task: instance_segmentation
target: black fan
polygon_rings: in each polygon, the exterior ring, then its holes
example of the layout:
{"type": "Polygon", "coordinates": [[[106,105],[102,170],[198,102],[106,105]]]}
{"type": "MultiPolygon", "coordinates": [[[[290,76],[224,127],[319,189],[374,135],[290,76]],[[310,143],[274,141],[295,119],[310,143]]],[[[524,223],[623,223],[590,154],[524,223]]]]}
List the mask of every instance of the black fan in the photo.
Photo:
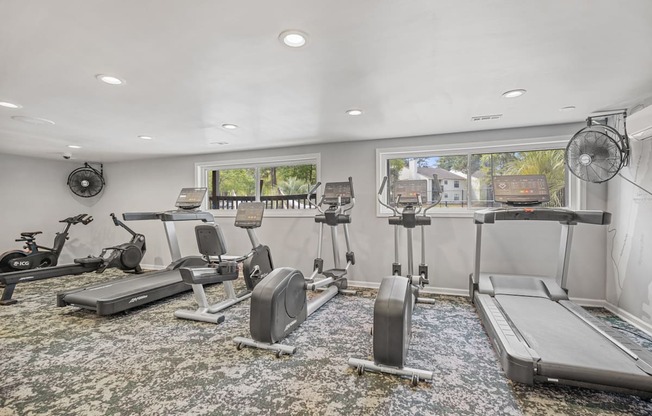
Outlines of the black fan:
{"type": "Polygon", "coordinates": [[[99,194],[102,190],[105,184],[105,181],[103,177],[103,165],[100,163],[100,171],[92,167],[87,163],[84,163],[84,166],[73,170],[68,177],[67,184],[75,195],[85,198],[93,197],[99,194]]]}
{"type": "MultiPolygon", "coordinates": [[[[628,164],[630,150],[625,121],[626,113],[609,114],[614,117],[622,114],[624,134],[620,134],[615,128],[597,122],[595,117],[588,117],[587,126],[575,134],[570,140],[566,149],[566,163],[571,172],[580,179],[595,183],[602,183],[614,177],[622,168],[628,164]]],[[[601,120],[606,116],[600,116],[601,120]]]]}

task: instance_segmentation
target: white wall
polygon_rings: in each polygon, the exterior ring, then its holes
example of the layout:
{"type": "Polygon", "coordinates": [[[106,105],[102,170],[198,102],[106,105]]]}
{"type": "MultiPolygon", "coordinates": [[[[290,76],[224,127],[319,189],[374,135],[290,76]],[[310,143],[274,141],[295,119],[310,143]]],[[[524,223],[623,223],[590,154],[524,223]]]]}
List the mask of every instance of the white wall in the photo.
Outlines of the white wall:
{"type": "MultiPolygon", "coordinates": [[[[67,177],[74,168],[81,166],[78,162],[53,161],[0,154],[0,246],[0,251],[15,249],[22,249],[22,243],[13,241],[24,231],[43,231],[42,235],[37,235],[37,243],[51,248],[56,232],[63,231],[64,225],[59,220],[82,213],[92,214],[93,208],[89,206],[91,200],[83,201],[72,194],[66,184],[67,177]]],[[[93,230],[98,226],[95,221],[85,226],[81,224],[71,227],[68,239],[59,260],[60,264],[71,263],[73,258],[90,254],[91,247],[96,245],[91,243],[93,230]]]]}
{"type": "MultiPolygon", "coordinates": [[[[608,264],[608,276],[606,294],[607,301],[647,323],[652,325],[652,197],[619,177],[616,177],[609,182],[608,208],[613,214],[608,241],[606,260],[608,264]]],[[[622,170],[622,174],[652,192],[652,137],[644,141],[631,140],[631,165],[622,170]]],[[[634,133],[639,129],[652,125],[652,108],[648,108],[639,114],[633,115],[629,120],[629,132],[634,133]]]]}
{"type": "MultiPolygon", "coordinates": [[[[321,182],[346,180],[349,175],[354,179],[356,200],[351,227],[351,240],[357,261],[350,276],[351,280],[376,282],[389,273],[393,255],[393,231],[385,218],[376,217],[376,149],[380,148],[521,139],[573,134],[581,125],[564,125],[411,138],[304,146],[288,148],[168,158],[105,164],[107,186],[101,198],[91,209],[95,217],[93,247],[79,251],[80,256],[99,251],[101,247],[125,241],[128,234],[112,225],[108,217],[110,212],[171,210],[181,187],[194,186],[195,162],[245,159],[296,154],[321,153],[321,182]]],[[[487,269],[507,272],[554,275],[559,237],[559,225],[530,223],[526,224],[499,224],[487,227],[483,259],[487,269]]],[[[427,229],[427,262],[430,266],[431,285],[439,289],[468,290],[468,276],[472,269],[475,228],[471,218],[434,218],[432,226],[427,229]]],[[[267,216],[258,232],[260,240],[271,247],[276,266],[294,266],[309,274],[316,251],[317,226],[311,218],[275,218],[267,216]]],[[[572,255],[569,286],[572,296],[593,299],[605,299],[605,265],[602,259],[606,250],[606,229],[601,227],[578,226],[572,255]]],[[[148,251],[142,263],[162,266],[171,261],[161,222],[143,221],[128,224],[147,236],[148,251]]],[[[65,178],[71,167],[29,158],[23,164],[44,166],[43,176],[60,176],[64,178],[51,202],[58,212],[69,204],[78,210],[83,207],[70,196],[65,185],[65,178]]],[[[217,222],[222,225],[232,253],[243,253],[250,249],[246,231],[233,227],[233,218],[218,218],[217,222]]],[[[182,255],[196,254],[193,228],[194,222],[177,225],[182,255]]],[[[605,207],[605,185],[589,187],[589,208],[600,209],[605,207]]],[[[331,262],[329,239],[324,237],[324,257],[327,264],[331,262]]],[[[22,170],[18,166],[5,170],[9,178],[18,178],[22,170]]],[[[48,223],[51,213],[41,201],[38,213],[48,212],[44,222],[48,223]]],[[[39,192],[28,193],[30,203],[35,203],[39,192]]],[[[24,222],[22,209],[18,208],[14,212],[24,222]]],[[[402,261],[405,267],[405,250],[401,249],[402,261]]],[[[0,225],[10,222],[2,216],[0,225]]],[[[8,188],[7,181],[3,175],[2,184],[8,188]]],[[[419,254],[419,245],[415,243],[415,252],[419,254]]]]}

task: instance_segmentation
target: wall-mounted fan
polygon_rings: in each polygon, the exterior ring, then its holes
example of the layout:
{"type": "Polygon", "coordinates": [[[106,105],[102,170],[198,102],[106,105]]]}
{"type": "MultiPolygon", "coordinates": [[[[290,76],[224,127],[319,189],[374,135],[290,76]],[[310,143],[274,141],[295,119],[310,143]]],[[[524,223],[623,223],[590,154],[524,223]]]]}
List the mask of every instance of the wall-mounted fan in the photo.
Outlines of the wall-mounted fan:
{"type": "Polygon", "coordinates": [[[87,163],[83,163],[85,165],[74,170],[68,175],[67,184],[74,194],[80,197],[86,198],[93,197],[99,194],[105,185],[105,181],[103,177],[103,165],[100,163],[100,170],[95,169],[87,163]]]}
{"type": "Polygon", "coordinates": [[[583,180],[595,183],[602,183],[614,177],[629,161],[630,150],[626,127],[626,112],[617,113],[588,118],[586,127],[576,133],[570,140],[566,149],[566,164],[573,174],[583,180]],[[609,116],[622,117],[623,131],[621,135],[617,129],[606,124],[609,116]]]}

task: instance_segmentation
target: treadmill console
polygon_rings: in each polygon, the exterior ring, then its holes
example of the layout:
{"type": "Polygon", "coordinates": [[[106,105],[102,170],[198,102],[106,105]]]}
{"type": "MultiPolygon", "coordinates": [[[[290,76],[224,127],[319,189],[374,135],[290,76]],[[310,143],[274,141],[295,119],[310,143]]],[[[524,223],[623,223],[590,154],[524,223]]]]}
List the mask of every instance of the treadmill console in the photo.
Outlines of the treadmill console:
{"type": "Polygon", "coordinates": [[[352,198],[352,187],[351,182],[347,181],[348,182],[332,182],[326,183],[324,189],[323,198],[322,200],[324,204],[330,205],[334,205],[338,204],[338,197],[341,197],[341,201],[342,205],[350,203],[352,198]]]}
{"type": "Polygon", "coordinates": [[[238,206],[235,222],[235,226],[242,228],[257,228],[261,226],[265,207],[265,204],[261,202],[242,202],[238,206]]]}
{"type": "Polygon", "coordinates": [[[395,182],[394,187],[395,185],[394,195],[399,199],[395,202],[400,206],[416,205],[419,204],[419,194],[421,197],[421,203],[427,200],[428,182],[427,180],[400,180],[395,182]]]}
{"type": "Polygon", "coordinates": [[[207,188],[183,188],[180,193],[177,199],[175,206],[181,210],[190,210],[195,209],[200,207],[205,196],[207,192],[207,188]]]}
{"type": "Polygon", "coordinates": [[[535,205],[550,201],[550,194],[545,175],[505,175],[501,176],[493,176],[494,201],[504,203],[510,205],[535,205]]]}

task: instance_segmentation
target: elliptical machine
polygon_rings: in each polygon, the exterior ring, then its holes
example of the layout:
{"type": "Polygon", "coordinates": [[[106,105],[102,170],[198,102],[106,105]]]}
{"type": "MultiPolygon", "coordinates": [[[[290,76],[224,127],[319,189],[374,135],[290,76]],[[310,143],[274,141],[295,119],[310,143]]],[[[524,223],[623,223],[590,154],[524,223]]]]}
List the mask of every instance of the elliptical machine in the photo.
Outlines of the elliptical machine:
{"type": "Polygon", "coordinates": [[[420,379],[432,381],[433,373],[429,371],[405,367],[411,332],[411,317],[415,303],[434,303],[432,299],[419,298],[419,289],[428,283],[428,267],[425,263],[425,225],[431,225],[431,218],[426,215],[428,210],[435,206],[441,198],[438,178],[434,175],[433,199],[437,198],[436,202],[424,205],[423,198],[427,196],[428,180],[400,180],[395,182],[394,203],[390,205],[383,202],[382,196],[388,177],[384,178],[378,194],[378,201],[384,206],[392,210],[394,215],[389,218],[389,224],[395,227],[395,260],[392,266],[392,276],[383,278],[374,304],[373,343],[373,361],[354,358],[349,358],[348,364],[356,368],[359,376],[366,370],[410,377],[413,386],[417,385],[420,379]],[[401,276],[401,268],[398,251],[399,227],[405,228],[407,232],[407,246],[408,272],[406,277],[401,276]],[[413,260],[412,231],[418,225],[421,229],[421,263],[418,268],[418,274],[414,273],[413,260]]]}
{"type": "Polygon", "coordinates": [[[222,310],[251,297],[251,292],[259,282],[273,270],[273,264],[270,249],[259,242],[254,229],[261,226],[265,207],[264,203],[258,202],[239,203],[234,226],[247,230],[252,246],[252,251],[245,256],[227,260],[221,257],[227,253],[226,241],[218,225],[200,225],[195,227],[198,250],[205,257],[208,267],[186,267],[180,268],[182,280],[191,286],[198,306],[197,310],[175,310],[175,317],[218,324],[224,321],[224,315],[219,314],[222,310]],[[221,283],[227,296],[226,300],[213,304],[209,304],[203,285],[221,283]],[[244,293],[236,294],[232,281],[238,278],[237,264],[242,262],[243,274],[247,289],[244,293]]]}
{"type": "MultiPolygon", "coordinates": [[[[320,223],[317,257],[314,261],[313,272],[307,280],[299,270],[287,267],[275,269],[253,289],[251,300],[250,329],[252,338],[235,337],[234,342],[239,350],[247,346],[275,351],[277,358],[285,354],[290,355],[296,353],[296,347],[277,344],[293,331],[313,313],[341,291],[347,288],[347,281],[346,277],[349,267],[355,263],[354,253],[351,249],[348,226],[352,220],[349,211],[353,208],[355,201],[351,176],[347,182],[334,182],[326,183],[323,195],[319,203],[315,206],[320,212],[315,218],[315,222],[320,223]],[[330,227],[333,250],[334,268],[323,270],[324,262],[322,258],[322,239],[324,224],[330,227]],[[343,226],[347,249],[346,254],[346,265],[342,268],[339,251],[338,230],[339,225],[343,226]],[[307,301],[306,290],[323,290],[320,294],[307,301]],[[323,279],[315,281],[316,275],[323,275],[323,279]]],[[[308,194],[308,201],[321,184],[319,182],[308,194]]]]}
{"type": "Polygon", "coordinates": [[[14,240],[17,242],[26,242],[23,248],[27,251],[19,250],[12,250],[4,252],[0,257],[0,273],[56,266],[60,255],[66,241],[69,239],[68,232],[72,225],[81,224],[86,225],[93,221],[93,217],[86,214],[79,214],[79,215],[58,221],[66,224],[64,230],[56,234],[54,239],[52,248],[45,247],[37,244],[35,235],[42,234],[42,231],[26,232],[21,232],[21,238],[14,240]]]}

